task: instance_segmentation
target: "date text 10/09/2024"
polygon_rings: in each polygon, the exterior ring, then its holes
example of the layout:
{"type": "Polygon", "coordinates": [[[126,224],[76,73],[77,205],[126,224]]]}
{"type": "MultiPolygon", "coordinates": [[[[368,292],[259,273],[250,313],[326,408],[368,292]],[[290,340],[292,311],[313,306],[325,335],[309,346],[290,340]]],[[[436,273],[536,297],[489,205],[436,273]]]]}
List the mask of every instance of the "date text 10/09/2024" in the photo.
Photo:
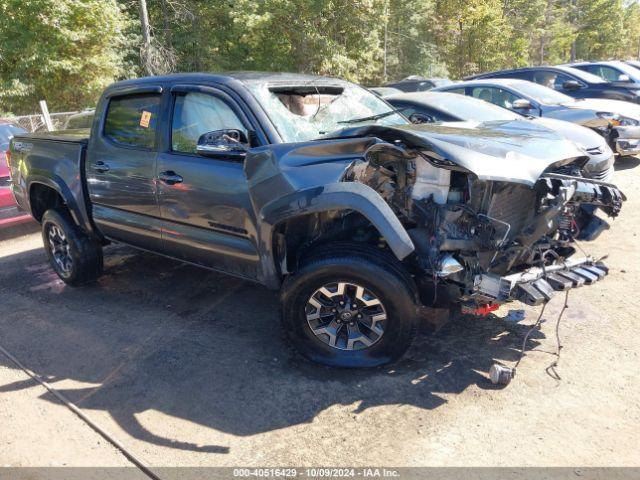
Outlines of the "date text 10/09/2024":
{"type": "Polygon", "coordinates": [[[291,468],[238,468],[233,470],[233,477],[280,478],[296,478],[300,477],[311,478],[399,478],[400,474],[397,470],[385,468],[308,468],[301,469],[291,468]]]}

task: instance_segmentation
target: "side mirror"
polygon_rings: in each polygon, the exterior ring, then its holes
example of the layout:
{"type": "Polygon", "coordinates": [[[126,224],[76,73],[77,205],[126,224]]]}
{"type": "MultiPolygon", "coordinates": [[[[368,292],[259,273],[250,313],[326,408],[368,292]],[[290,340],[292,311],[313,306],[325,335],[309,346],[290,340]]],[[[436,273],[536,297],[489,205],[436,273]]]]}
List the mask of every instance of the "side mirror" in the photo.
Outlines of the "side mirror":
{"type": "Polygon", "coordinates": [[[562,88],[566,90],[573,91],[578,90],[582,88],[582,86],[579,81],[573,80],[569,80],[562,83],[562,88]]]}
{"type": "Polygon", "coordinates": [[[512,104],[512,108],[516,110],[528,110],[532,108],[532,105],[530,101],[525,99],[516,99],[512,104]]]}
{"type": "Polygon", "coordinates": [[[412,113],[408,118],[411,123],[415,124],[434,123],[435,121],[434,117],[430,115],[426,114],[418,113],[412,113]]]}
{"type": "Polygon", "coordinates": [[[249,148],[249,142],[246,133],[241,130],[235,129],[222,129],[205,133],[199,137],[196,148],[196,153],[203,156],[215,158],[220,158],[238,160],[244,159],[249,148]]]}
{"type": "Polygon", "coordinates": [[[621,82],[630,82],[631,80],[629,76],[630,75],[624,74],[620,74],[618,77],[618,81],[621,82]]]}

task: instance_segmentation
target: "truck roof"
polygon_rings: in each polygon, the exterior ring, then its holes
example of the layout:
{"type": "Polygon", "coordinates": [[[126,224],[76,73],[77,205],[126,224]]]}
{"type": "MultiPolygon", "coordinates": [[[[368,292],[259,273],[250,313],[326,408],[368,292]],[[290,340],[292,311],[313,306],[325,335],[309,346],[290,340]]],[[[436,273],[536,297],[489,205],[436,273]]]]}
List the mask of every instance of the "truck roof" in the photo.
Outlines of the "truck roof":
{"type": "Polygon", "coordinates": [[[237,72],[207,73],[206,72],[196,73],[179,73],[167,75],[143,77],[121,81],[110,85],[107,89],[138,85],[148,83],[210,82],[222,84],[231,84],[235,82],[240,82],[246,84],[265,83],[269,84],[292,85],[317,84],[342,84],[346,81],[335,78],[316,75],[293,73],[261,72],[251,71],[239,71],[237,72]]]}

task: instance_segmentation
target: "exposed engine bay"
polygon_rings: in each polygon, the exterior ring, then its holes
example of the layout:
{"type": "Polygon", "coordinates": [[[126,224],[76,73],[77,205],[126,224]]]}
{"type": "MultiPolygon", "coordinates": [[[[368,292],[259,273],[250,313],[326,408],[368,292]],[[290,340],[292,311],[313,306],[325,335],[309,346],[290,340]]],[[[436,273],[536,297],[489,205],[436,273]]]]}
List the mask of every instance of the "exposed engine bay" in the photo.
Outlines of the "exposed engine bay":
{"type": "Polygon", "coordinates": [[[606,267],[588,256],[576,260],[576,241],[591,241],[610,226],[595,213],[600,210],[610,217],[617,217],[625,196],[613,185],[581,177],[579,168],[583,159],[577,158],[555,164],[545,170],[533,185],[505,181],[481,180],[475,174],[432,151],[408,148],[397,142],[375,144],[366,152],[366,161],[353,163],[343,180],[364,183],[380,194],[405,226],[415,246],[415,252],[405,261],[413,264],[424,287],[431,290],[435,302],[438,290],[445,290],[468,306],[493,305],[516,299],[534,305],[547,301],[555,291],[594,282],[606,275],[606,267]]]}

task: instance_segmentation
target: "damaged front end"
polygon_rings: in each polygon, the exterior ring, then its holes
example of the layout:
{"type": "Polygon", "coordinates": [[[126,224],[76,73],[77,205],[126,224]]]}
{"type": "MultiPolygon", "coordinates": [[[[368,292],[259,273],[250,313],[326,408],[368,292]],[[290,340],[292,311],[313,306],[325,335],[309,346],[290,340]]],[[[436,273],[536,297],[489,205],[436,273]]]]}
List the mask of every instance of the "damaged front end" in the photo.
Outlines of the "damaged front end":
{"type": "MultiPolygon", "coordinates": [[[[604,264],[589,257],[575,257],[575,241],[592,241],[609,225],[595,213],[599,210],[611,217],[617,217],[625,197],[614,185],[580,176],[580,167],[585,161],[580,155],[552,159],[532,169],[526,159],[519,158],[522,175],[515,173],[517,166],[496,175],[495,165],[486,158],[474,163],[469,153],[456,157],[459,151],[438,147],[437,140],[400,135],[392,141],[372,144],[362,162],[354,162],[343,177],[343,181],[363,183],[375,190],[391,207],[406,229],[415,247],[413,254],[403,261],[411,266],[425,306],[460,301],[465,311],[487,313],[487,307],[515,300],[534,305],[548,301],[556,291],[593,283],[604,277],[608,271],[604,264]]],[[[515,161],[511,153],[499,159],[515,161]]],[[[498,158],[494,151],[481,156],[498,158]]]]}

